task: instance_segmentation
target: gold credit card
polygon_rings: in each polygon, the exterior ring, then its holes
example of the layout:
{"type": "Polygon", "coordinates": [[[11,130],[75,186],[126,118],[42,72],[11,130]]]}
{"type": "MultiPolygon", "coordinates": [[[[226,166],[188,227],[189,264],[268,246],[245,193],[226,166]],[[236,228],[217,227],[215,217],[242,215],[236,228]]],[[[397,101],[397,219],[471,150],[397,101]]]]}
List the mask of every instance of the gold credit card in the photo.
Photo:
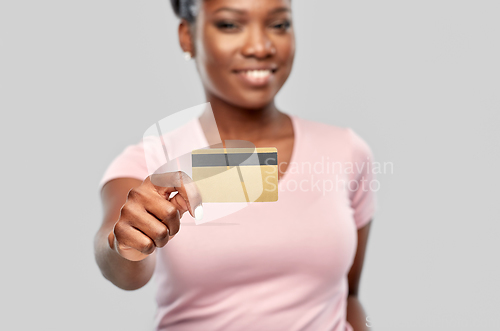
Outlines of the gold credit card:
{"type": "Polygon", "coordinates": [[[201,193],[203,202],[272,202],[278,200],[278,171],[277,148],[271,147],[269,148],[225,148],[201,149],[192,151],[192,177],[201,193]]]}

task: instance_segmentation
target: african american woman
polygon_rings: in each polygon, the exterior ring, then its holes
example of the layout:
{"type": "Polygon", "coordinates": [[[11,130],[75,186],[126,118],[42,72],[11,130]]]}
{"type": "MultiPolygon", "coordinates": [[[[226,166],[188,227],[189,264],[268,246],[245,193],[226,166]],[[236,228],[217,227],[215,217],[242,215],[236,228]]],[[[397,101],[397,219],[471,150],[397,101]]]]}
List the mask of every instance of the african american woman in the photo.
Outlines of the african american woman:
{"type": "MultiPolygon", "coordinates": [[[[373,157],[370,146],[351,129],[308,120],[278,110],[274,99],[291,74],[296,49],[291,0],[172,0],[172,6],[179,19],[178,35],[182,50],[195,64],[222,141],[247,141],[258,147],[277,148],[279,200],[268,203],[253,203],[216,221],[229,226],[186,226],[203,217],[203,199],[189,175],[183,172],[167,172],[160,175],[165,185],[154,183],[145,161],[143,143],[128,146],[109,166],[101,181],[101,196],[104,212],[102,224],[95,237],[96,260],[105,278],[118,287],[127,290],[140,289],[155,275],[158,285],[155,329],[173,331],[214,330],[303,331],[367,331],[367,317],[358,298],[358,290],[370,226],[376,206],[375,192],[360,185],[374,179],[369,167],[355,166],[348,172],[316,171],[310,166],[330,160],[340,164],[362,164],[373,157]],[[333,179],[350,185],[337,185],[331,190],[333,179]]],[[[184,150],[192,150],[191,141],[209,142],[206,124],[201,116],[163,136],[165,143],[184,150]]]]}

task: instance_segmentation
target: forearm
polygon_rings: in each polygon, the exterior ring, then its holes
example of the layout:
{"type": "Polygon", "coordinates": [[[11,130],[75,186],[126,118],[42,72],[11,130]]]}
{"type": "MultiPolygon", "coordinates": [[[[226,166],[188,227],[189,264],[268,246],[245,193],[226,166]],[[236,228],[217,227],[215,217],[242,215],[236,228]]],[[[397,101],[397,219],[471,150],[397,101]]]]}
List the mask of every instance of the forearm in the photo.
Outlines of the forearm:
{"type": "Polygon", "coordinates": [[[356,295],[349,295],[347,301],[347,316],[346,318],[353,328],[354,331],[370,331],[366,324],[366,315],[361,303],[356,295]]]}
{"type": "Polygon", "coordinates": [[[140,288],[146,284],[151,278],[153,274],[155,266],[155,252],[143,260],[135,262],[127,260],[121,256],[115,251],[110,248],[108,242],[108,235],[112,229],[103,228],[96,234],[94,243],[95,255],[96,261],[104,277],[118,287],[125,290],[135,290],[140,288]]]}

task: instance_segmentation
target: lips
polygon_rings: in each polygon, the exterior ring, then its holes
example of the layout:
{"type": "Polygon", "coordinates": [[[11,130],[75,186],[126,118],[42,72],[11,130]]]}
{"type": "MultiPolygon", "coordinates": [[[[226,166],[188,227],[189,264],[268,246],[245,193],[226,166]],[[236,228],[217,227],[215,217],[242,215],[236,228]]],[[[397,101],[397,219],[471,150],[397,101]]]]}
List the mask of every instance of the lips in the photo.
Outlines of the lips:
{"type": "Polygon", "coordinates": [[[253,86],[264,86],[268,84],[274,77],[274,73],[275,73],[277,69],[272,67],[263,67],[259,68],[252,68],[236,70],[234,71],[241,80],[248,85],[253,86]]]}

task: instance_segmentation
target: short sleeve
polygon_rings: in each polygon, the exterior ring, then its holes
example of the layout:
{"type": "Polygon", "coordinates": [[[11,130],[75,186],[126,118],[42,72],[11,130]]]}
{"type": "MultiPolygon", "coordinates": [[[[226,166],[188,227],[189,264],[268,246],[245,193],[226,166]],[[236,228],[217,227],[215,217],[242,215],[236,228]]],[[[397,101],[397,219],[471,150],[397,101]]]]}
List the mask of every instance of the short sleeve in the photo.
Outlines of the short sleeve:
{"type": "Polygon", "coordinates": [[[143,144],[142,142],[137,144],[126,147],[111,163],[106,170],[99,184],[99,192],[107,182],[113,179],[122,178],[134,178],[142,181],[149,176],[143,144]]]}
{"type": "Polygon", "coordinates": [[[352,172],[351,179],[349,183],[349,187],[351,206],[353,210],[353,216],[357,229],[359,229],[368,224],[373,217],[376,210],[378,210],[378,205],[376,193],[379,189],[379,183],[376,178],[373,168],[374,162],[374,157],[371,149],[365,141],[349,127],[348,129],[351,145],[351,152],[352,172]]]}

